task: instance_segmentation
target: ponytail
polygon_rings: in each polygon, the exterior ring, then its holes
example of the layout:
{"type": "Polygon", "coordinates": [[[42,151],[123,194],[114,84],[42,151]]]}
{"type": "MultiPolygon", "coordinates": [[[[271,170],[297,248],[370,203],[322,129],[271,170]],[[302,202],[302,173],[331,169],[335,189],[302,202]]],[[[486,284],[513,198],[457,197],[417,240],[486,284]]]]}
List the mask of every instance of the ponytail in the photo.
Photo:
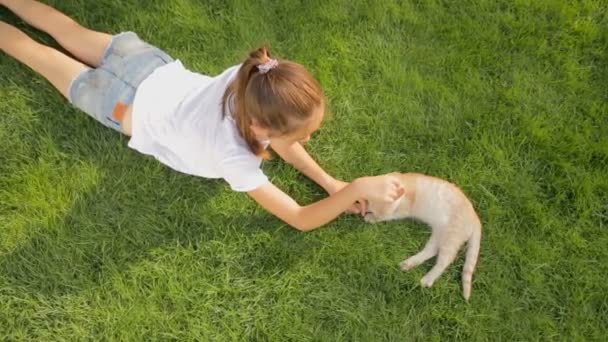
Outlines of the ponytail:
{"type": "Polygon", "coordinates": [[[252,119],[246,112],[245,98],[247,87],[253,75],[258,71],[257,66],[266,62],[270,57],[268,50],[264,46],[251,52],[248,57],[241,66],[235,79],[228,87],[222,98],[222,102],[223,116],[225,117],[229,110],[232,109],[233,117],[240,134],[251,150],[256,155],[263,156],[266,160],[268,156],[263,146],[259,143],[250,127],[252,123],[252,119]],[[229,108],[231,99],[235,100],[233,101],[234,107],[229,108]]]}
{"type": "Polygon", "coordinates": [[[272,59],[270,53],[264,46],[251,52],[240,68],[236,77],[227,88],[222,98],[222,114],[224,118],[230,114],[234,119],[240,135],[254,154],[267,160],[269,155],[250,128],[254,120],[261,126],[269,129],[278,134],[286,134],[291,133],[301,127],[313,113],[313,109],[324,104],[323,95],[319,84],[308,72],[304,67],[296,63],[283,60],[277,61],[272,59]]]}

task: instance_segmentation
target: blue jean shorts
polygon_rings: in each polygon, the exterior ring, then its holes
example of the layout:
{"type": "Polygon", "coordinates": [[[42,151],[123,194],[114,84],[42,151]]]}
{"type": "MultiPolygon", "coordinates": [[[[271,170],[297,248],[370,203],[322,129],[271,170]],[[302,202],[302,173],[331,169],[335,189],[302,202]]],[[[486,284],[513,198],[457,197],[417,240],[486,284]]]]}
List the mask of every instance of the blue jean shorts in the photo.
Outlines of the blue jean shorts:
{"type": "Polygon", "coordinates": [[[106,126],[122,132],[121,122],[122,116],[115,114],[122,109],[124,116],[124,110],[132,104],[138,87],[155,69],[174,61],[168,54],[158,48],[143,41],[133,32],[124,32],[114,36],[105,51],[100,64],[97,68],[89,69],[77,75],[72,81],[69,88],[69,101],[75,106],[106,126]]]}

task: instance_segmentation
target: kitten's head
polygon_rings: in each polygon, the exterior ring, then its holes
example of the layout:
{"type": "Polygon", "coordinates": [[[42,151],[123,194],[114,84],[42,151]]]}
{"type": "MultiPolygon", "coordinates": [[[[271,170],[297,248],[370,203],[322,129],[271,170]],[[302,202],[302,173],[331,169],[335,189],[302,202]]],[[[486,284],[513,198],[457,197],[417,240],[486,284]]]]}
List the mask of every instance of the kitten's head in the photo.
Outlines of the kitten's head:
{"type": "Polygon", "coordinates": [[[372,223],[405,217],[410,216],[411,200],[407,195],[403,195],[398,199],[393,202],[388,204],[373,202],[368,202],[367,212],[365,216],[365,221],[372,223]]]}

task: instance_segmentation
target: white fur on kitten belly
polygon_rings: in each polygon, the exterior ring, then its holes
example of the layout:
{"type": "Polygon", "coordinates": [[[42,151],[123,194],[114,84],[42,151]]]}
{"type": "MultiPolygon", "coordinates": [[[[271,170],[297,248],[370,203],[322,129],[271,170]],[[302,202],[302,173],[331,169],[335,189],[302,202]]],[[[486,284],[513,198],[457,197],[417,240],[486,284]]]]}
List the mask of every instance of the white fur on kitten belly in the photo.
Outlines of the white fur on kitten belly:
{"type": "Polygon", "coordinates": [[[431,226],[432,233],[430,238],[423,250],[400,263],[402,270],[408,270],[437,255],[437,261],[435,265],[421,280],[422,287],[431,287],[435,281],[453,261],[462,245],[468,241],[468,246],[462,276],[463,296],[467,301],[470,297],[472,277],[478,257],[481,237],[481,223],[471,203],[461,190],[453,184],[441,179],[420,174],[412,173],[396,174],[405,189],[405,194],[400,199],[389,205],[379,205],[375,203],[369,203],[368,212],[365,216],[365,220],[372,223],[382,221],[406,218],[412,218],[417,219],[431,226]]]}

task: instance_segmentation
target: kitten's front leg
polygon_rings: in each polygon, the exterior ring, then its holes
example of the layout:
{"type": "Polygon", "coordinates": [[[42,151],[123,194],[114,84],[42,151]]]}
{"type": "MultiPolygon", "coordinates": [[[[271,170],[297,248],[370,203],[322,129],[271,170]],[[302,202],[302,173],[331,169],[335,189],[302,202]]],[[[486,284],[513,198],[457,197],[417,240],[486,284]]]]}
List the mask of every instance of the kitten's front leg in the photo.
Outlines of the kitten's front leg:
{"type": "Polygon", "coordinates": [[[379,222],[384,221],[394,220],[407,217],[407,212],[398,209],[401,202],[404,197],[402,197],[392,203],[385,205],[380,205],[372,203],[367,207],[368,211],[365,216],[365,221],[369,223],[375,223],[379,222]]]}
{"type": "Polygon", "coordinates": [[[409,270],[421,264],[431,258],[435,256],[438,252],[437,241],[436,236],[431,235],[431,238],[427,242],[424,248],[418,253],[408,258],[400,263],[400,266],[403,271],[409,270]]]}
{"type": "Polygon", "coordinates": [[[367,223],[376,223],[382,221],[381,218],[372,212],[369,212],[365,214],[364,219],[367,223]]]}

